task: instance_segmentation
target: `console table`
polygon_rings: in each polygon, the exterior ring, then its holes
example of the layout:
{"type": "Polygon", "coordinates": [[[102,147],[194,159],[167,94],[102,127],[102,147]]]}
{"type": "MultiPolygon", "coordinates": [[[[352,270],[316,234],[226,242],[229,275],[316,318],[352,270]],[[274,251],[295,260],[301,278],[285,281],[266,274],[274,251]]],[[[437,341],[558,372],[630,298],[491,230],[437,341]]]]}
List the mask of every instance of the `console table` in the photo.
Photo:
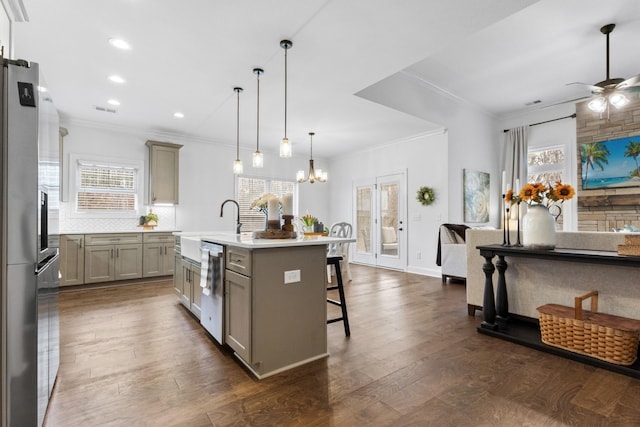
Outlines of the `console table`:
{"type": "Polygon", "coordinates": [[[640,361],[636,361],[632,366],[617,365],[594,358],[547,345],[541,341],[538,320],[521,316],[512,316],[509,312],[505,274],[508,267],[505,257],[539,259],[560,262],[565,261],[617,266],[640,267],[640,257],[618,255],[616,252],[572,249],[536,250],[513,246],[492,245],[476,246],[485,261],[482,268],[485,275],[485,280],[483,300],[483,321],[478,328],[478,332],[488,335],[504,339],[533,348],[634,377],[640,378],[640,361]],[[495,295],[492,276],[497,268],[498,278],[495,295]],[[493,260],[497,255],[497,259],[494,266],[493,260]]]}

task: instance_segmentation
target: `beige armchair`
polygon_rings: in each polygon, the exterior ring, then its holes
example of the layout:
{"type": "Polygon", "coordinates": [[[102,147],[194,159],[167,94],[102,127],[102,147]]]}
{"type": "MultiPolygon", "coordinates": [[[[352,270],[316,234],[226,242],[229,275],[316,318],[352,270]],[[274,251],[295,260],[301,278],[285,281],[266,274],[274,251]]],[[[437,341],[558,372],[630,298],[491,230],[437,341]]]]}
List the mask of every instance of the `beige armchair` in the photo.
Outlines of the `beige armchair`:
{"type": "Polygon", "coordinates": [[[446,282],[448,278],[454,278],[466,281],[467,273],[467,251],[464,234],[468,227],[464,225],[444,224],[440,226],[439,235],[439,265],[441,266],[442,282],[446,282]]]}

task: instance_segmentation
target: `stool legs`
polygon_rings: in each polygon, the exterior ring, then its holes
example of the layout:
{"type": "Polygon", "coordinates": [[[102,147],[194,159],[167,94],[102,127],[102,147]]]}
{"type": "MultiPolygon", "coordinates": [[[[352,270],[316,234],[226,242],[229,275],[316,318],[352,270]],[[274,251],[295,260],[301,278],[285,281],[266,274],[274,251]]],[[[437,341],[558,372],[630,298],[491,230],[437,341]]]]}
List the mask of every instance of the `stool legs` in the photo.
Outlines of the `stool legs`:
{"type": "Polygon", "coordinates": [[[328,303],[341,307],[342,316],[337,318],[327,320],[327,324],[339,321],[343,321],[345,334],[348,338],[350,335],[350,330],[347,311],[346,301],[344,292],[343,283],[340,266],[341,256],[327,258],[327,263],[330,265],[334,265],[336,274],[336,285],[327,287],[327,291],[338,289],[340,301],[337,301],[327,298],[328,303]]]}

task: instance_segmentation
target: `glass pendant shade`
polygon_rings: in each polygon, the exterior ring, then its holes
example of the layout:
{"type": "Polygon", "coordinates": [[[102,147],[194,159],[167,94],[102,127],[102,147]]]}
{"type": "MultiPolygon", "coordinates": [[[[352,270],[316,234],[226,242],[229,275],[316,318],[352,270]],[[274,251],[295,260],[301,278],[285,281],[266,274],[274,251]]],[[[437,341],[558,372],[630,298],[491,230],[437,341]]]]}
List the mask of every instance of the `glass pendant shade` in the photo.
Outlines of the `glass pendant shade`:
{"type": "Polygon", "coordinates": [[[292,152],[291,145],[289,139],[285,137],[281,140],[280,147],[280,157],[287,158],[293,157],[292,156],[292,152]]]}
{"type": "Polygon", "coordinates": [[[261,152],[257,151],[253,154],[253,158],[252,165],[255,168],[261,168],[264,166],[263,159],[263,155],[261,152]]]}
{"type": "Polygon", "coordinates": [[[236,159],[233,165],[233,174],[239,174],[243,173],[243,167],[242,162],[239,158],[239,110],[240,112],[239,103],[239,96],[243,89],[239,87],[235,87],[234,90],[237,95],[237,136],[236,155],[236,159]]]}
{"type": "Polygon", "coordinates": [[[237,159],[234,161],[233,168],[233,173],[236,174],[242,174],[243,172],[243,165],[241,160],[237,159]]]}
{"type": "Polygon", "coordinates": [[[259,151],[259,141],[260,119],[260,75],[264,73],[264,70],[260,68],[254,68],[253,71],[257,78],[257,98],[256,121],[256,150],[253,155],[252,164],[253,168],[262,168],[264,164],[263,154],[259,151]]]}
{"type": "Polygon", "coordinates": [[[285,61],[284,68],[285,72],[284,85],[284,136],[281,141],[280,146],[280,157],[287,158],[292,157],[292,149],[291,144],[287,136],[287,67],[287,52],[292,46],[292,42],[288,40],[281,40],[280,45],[285,51],[285,55],[284,57],[285,61]]]}

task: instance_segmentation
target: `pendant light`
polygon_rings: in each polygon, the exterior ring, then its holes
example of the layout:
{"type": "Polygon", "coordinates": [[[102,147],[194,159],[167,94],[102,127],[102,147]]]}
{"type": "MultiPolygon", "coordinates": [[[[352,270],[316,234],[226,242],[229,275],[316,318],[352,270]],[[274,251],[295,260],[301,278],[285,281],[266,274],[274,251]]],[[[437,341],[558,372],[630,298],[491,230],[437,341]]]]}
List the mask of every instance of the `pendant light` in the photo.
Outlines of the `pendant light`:
{"type": "Polygon", "coordinates": [[[317,181],[320,182],[327,182],[327,172],[320,169],[316,171],[314,167],[314,162],[312,152],[312,147],[314,132],[309,132],[310,138],[310,149],[309,172],[308,177],[305,178],[304,172],[303,170],[299,170],[296,177],[298,182],[301,183],[308,181],[312,184],[317,181]]]}
{"type": "Polygon", "coordinates": [[[253,71],[257,78],[257,104],[256,135],[256,150],[253,156],[252,166],[255,168],[263,168],[263,155],[259,149],[259,130],[260,120],[259,122],[260,114],[260,75],[264,73],[264,70],[260,68],[254,68],[253,71]]]}
{"type": "Polygon", "coordinates": [[[280,40],[280,45],[285,51],[285,85],[284,83],[285,91],[285,97],[284,108],[285,112],[284,117],[284,136],[281,141],[280,148],[280,157],[287,158],[292,157],[292,151],[291,144],[287,136],[287,52],[292,46],[292,42],[288,40],[280,40]]]}
{"type": "Polygon", "coordinates": [[[239,158],[239,110],[240,112],[239,103],[239,96],[243,89],[239,87],[234,87],[234,91],[236,92],[237,96],[237,142],[236,159],[233,165],[233,174],[239,174],[243,173],[243,167],[242,162],[239,158]]]}

